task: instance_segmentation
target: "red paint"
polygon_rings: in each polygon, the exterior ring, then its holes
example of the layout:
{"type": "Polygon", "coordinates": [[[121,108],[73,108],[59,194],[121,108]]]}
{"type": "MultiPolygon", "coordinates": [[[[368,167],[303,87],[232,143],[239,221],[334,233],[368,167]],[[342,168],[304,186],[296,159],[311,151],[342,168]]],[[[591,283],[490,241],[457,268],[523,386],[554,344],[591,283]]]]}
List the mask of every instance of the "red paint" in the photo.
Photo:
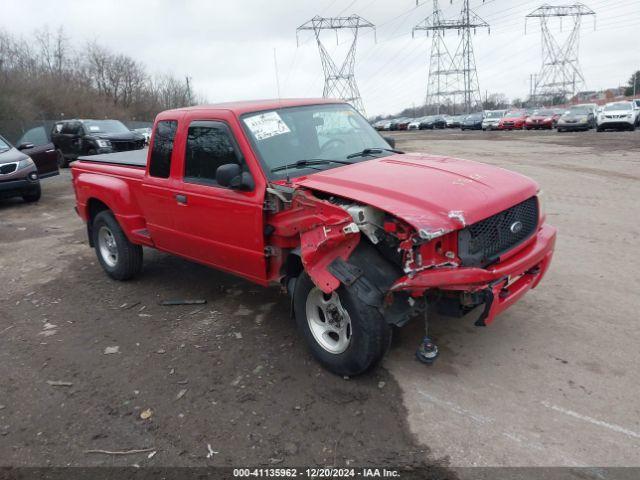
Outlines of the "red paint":
{"type": "Polygon", "coordinates": [[[525,111],[513,111],[507,113],[504,117],[500,119],[497,129],[502,130],[507,130],[522,129],[525,127],[526,119],[529,117],[525,111]],[[516,116],[508,117],[512,114],[519,114],[516,116]]]}
{"type": "MultiPolygon", "coordinates": [[[[290,254],[298,252],[304,267],[318,287],[328,293],[339,287],[339,280],[328,271],[327,266],[337,258],[347,261],[365,235],[354,230],[353,220],[346,210],[324,198],[332,195],[388,212],[395,220],[386,220],[382,229],[399,237],[403,266],[412,272],[397,281],[390,291],[405,290],[418,297],[430,289],[473,291],[492,287],[498,300],[493,304],[487,323],[538,283],[548,268],[555,241],[555,229],[541,222],[537,234],[519,247],[505,254],[500,262],[485,269],[456,267],[457,230],[500,212],[536,195],[539,186],[524,176],[485,164],[446,157],[418,154],[395,155],[343,166],[293,179],[286,185],[293,193],[285,207],[276,213],[264,210],[268,181],[240,123],[240,116],[245,113],[288,107],[336,102],[327,100],[284,100],[226,104],[162,112],[155,121],[174,120],[178,122],[169,179],[150,177],[145,169],[82,161],[74,162],[72,171],[79,215],[87,222],[90,218],[90,204],[100,202],[113,212],[131,242],[154,247],[240,276],[262,285],[280,281],[284,275],[283,268],[290,254]],[[214,120],[226,123],[233,135],[255,183],[255,188],[249,192],[183,182],[182,176],[188,124],[195,120],[214,120]],[[432,241],[419,241],[419,230],[428,232],[441,231],[442,236],[432,241]],[[522,277],[510,286],[507,295],[502,284],[493,282],[509,277],[522,277]],[[187,195],[188,205],[176,202],[176,195],[187,195]]],[[[521,128],[525,121],[524,112],[519,124],[521,128]]]]}

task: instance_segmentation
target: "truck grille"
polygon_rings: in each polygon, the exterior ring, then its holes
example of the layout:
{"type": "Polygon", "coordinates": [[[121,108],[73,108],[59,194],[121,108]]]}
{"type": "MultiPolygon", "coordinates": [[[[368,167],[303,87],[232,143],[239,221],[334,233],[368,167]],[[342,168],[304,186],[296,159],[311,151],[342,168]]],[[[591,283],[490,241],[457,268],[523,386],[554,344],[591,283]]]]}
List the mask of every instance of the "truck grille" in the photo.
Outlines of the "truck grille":
{"type": "Polygon", "coordinates": [[[6,164],[0,165],[0,174],[2,175],[6,175],[15,172],[17,169],[18,163],[10,163],[6,164]]]}
{"type": "Polygon", "coordinates": [[[529,238],[535,231],[538,225],[539,213],[537,197],[533,197],[517,205],[479,222],[469,226],[459,232],[458,239],[458,247],[459,255],[464,266],[484,267],[498,260],[501,255],[514,248],[529,238]]]}
{"type": "Polygon", "coordinates": [[[128,151],[140,149],[144,147],[144,140],[136,141],[112,141],[111,142],[113,150],[117,152],[128,151]]]}

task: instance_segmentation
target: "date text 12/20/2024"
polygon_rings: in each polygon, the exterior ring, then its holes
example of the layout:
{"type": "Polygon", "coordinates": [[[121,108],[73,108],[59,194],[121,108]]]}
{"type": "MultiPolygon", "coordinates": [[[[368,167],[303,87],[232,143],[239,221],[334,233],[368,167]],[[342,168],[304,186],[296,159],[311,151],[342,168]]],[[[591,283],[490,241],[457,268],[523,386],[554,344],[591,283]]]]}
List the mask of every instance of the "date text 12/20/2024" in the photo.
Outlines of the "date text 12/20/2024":
{"type": "Polygon", "coordinates": [[[308,478],[402,478],[401,474],[398,470],[383,468],[307,468],[303,469],[291,468],[259,468],[253,469],[249,468],[241,469],[233,469],[233,477],[238,478],[308,478]]]}

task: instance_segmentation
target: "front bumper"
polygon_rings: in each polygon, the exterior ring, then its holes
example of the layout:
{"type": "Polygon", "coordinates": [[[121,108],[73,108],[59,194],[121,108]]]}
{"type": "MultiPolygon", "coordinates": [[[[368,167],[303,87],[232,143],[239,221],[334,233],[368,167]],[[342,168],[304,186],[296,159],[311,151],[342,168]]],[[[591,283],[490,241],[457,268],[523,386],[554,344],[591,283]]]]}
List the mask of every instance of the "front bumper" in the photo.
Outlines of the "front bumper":
{"type": "Polygon", "coordinates": [[[505,260],[492,265],[485,269],[469,267],[450,267],[424,270],[412,276],[406,276],[397,281],[391,288],[392,292],[404,291],[415,297],[424,295],[427,290],[434,289],[447,291],[477,293],[482,291],[485,295],[485,306],[480,325],[487,325],[493,322],[495,317],[519,300],[524,294],[538,285],[548,269],[553,255],[557,232],[556,228],[544,223],[536,234],[522,250],[505,260]]]}

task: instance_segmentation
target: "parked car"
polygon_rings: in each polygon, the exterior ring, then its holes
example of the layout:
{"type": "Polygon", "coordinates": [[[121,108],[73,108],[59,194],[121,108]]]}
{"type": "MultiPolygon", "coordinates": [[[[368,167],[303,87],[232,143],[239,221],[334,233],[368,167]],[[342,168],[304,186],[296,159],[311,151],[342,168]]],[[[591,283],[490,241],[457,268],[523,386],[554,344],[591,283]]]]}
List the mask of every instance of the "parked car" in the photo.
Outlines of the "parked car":
{"type": "Polygon", "coordinates": [[[460,127],[462,122],[465,117],[465,115],[453,115],[455,116],[450,116],[446,118],[446,128],[458,128],[460,127]]]}
{"type": "Polygon", "coordinates": [[[433,124],[435,129],[445,129],[447,126],[447,118],[443,115],[437,115],[434,117],[433,124]]]}
{"type": "Polygon", "coordinates": [[[341,375],[358,375],[377,364],[388,348],[393,326],[401,326],[430,306],[460,317],[477,307],[482,310],[475,324],[483,327],[539,283],[550,265],[557,231],[546,222],[537,184],[524,176],[491,165],[422,154],[403,155],[384,140],[352,106],[332,99],[259,101],[179,109],[158,114],[147,158],[140,151],[82,158],[71,166],[77,213],[86,223],[89,240],[104,271],[115,280],[128,280],[142,270],[143,246],[156,248],[239,276],[263,286],[279,284],[289,290],[296,322],[314,357],[329,370],[341,375]]]}
{"type": "Polygon", "coordinates": [[[445,116],[441,115],[432,115],[421,118],[419,129],[423,130],[428,129],[444,129],[447,125],[447,121],[445,116]]]}
{"type": "Polygon", "coordinates": [[[40,179],[59,174],[55,150],[50,145],[36,146],[31,143],[20,143],[16,149],[9,141],[0,136],[0,198],[22,197],[25,202],[37,202],[41,197],[40,179]]]}
{"type": "Polygon", "coordinates": [[[598,115],[597,126],[597,131],[600,132],[610,129],[619,130],[635,130],[637,117],[638,113],[633,102],[629,101],[623,101],[621,102],[612,102],[605,105],[602,112],[598,115]]]}
{"type": "Polygon", "coordinates": [[[590,104],[584,104],[580,105],[573,105],[558,119],[557,126],[557,132],[572,131],[586,131],[596,126],[596,115],[594,106],[590,104]]]}
{"type": "Polygon", "coordinates": [[[505,114],[507,110],[495,110],[491,111],[485,111],[483,120],[482,125],[482,129],[486,131],[487,130],[492,130],[497,129],[500,120],[505,114]]]}
{"type": "Polygon", "coordinates": [[[420,123],[419,125],[419,129],[422,130],[433,130],[435,127],[435,123],[436,117],[432,115],[430,115],[422,118],[420,123]]]}
{"type": "Polygon", "coordinates": [[[412,120],[406,117],[400,117],[395,119],[391,120],[390,126],[390,130],[392,131],[405,130],[408,128],[408,125],[411,121],[412,120]]]}
{"type": "Polygon", "coordinates": [[[420,124],[428,117],[418,117],[409,123],[408,128],[410,130],[419,130],[420,128],[420,124]]]}
{"type": "Polygon", "coordinates": [[[67,166],[69,161],[75,160],[82,155],[91,155],[133,150],[145,148],[145,140],[143,136],[130,130],[118,120],[81,120],[75,119],[62,121],[55,123],[50,135],[56,148],[62,152],[64,159],[62,167],[67,166]]]}
{"type": "Polygon", "coordinates": [[[528,116],[527,112],[523,110],[508,111],[503,118],[501,118],[498,124],[498,130],[506,130],[523,129],[525,125],[526,120],[528,116]]]}
{"type": "Polygon", "coordinates": [[[548,109],[540,109],[535,111],[525,119],[525,129],[529,130],[536,129],[551,129],[555,128],[557,122],[561,115],[559,111],[548,109]]]}
{"type": "Polygon", "coordinates": [[[460,127],[462,131],[469,130],[481,130],[482,128],[484,117],[483,112],[476,112],[478,113],[473,113],[466,116],[462,122],[460,127]]]}
{"type": "Polygon", "coordinates": [[[145,144],[145,146],[149,144],[152,131],[153,130],[149,127],[145,127],[141,128],[135,128],[131,130],[131,131],[140,135],[144,138],[145,144]]]}

